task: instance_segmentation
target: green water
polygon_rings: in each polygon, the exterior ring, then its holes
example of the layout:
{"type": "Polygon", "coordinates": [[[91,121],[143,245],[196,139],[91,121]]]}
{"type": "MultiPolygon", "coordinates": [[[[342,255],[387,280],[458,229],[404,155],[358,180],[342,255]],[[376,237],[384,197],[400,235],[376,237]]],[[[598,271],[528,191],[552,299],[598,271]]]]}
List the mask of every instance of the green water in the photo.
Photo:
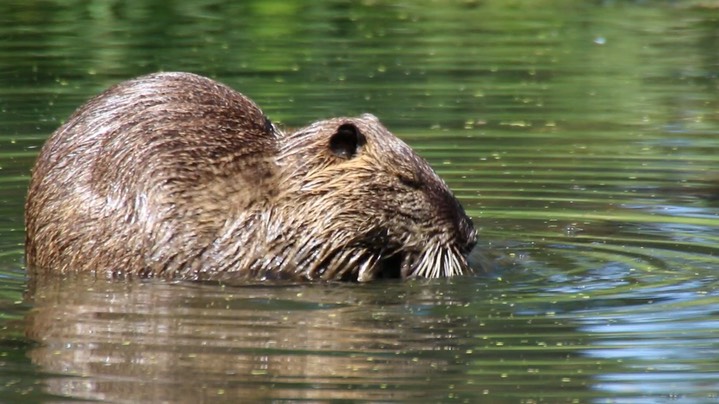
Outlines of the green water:
{"type": "Polygon", "coordinates": [[[411,2],[189,1],[9,1],[0,2],[0,402],[29,402],[85,400],[119,402],[318,401],[690,403],[719,402],[719,8],[715,1],[415,1],[411,2]],[[373,113],[428,160],[447,181],[474,220],[481,238],[477,252],[493,265],[488,275],[460,279],[359,284],[274,284],[237,286],[153,281],[128,283],[72,279],[28,285],[23,269],[23,203],[29,169],[42,142],[78,105],[110,84],[159,69],[191,71],[219,79],[253,98],[274,121],[293,127],[331,116],[373,113]]]}

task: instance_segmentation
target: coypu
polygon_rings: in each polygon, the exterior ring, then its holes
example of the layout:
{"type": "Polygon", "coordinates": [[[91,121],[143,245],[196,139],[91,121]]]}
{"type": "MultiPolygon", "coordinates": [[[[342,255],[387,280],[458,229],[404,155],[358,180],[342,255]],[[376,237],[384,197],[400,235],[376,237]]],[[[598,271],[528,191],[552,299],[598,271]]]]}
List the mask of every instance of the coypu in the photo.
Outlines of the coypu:
{"type": "Polygon", "coordinates": [[[422,158],[368,114],[353,118],[332,118],[289,133],[282,133],[250,99],[222,84],[191,73],[156,73],[117,84],[79,108],[44,144],[33,170],[25,209],[26,235],[26,265],[36,272],[93,272],[117,276],[166,277],[188,279],[209,279],[221,274],[244,277],[367,281],[381,277],[443,277],[473,272],[465,258],[477,240],[473,224],[446,185],[422,158]]]}

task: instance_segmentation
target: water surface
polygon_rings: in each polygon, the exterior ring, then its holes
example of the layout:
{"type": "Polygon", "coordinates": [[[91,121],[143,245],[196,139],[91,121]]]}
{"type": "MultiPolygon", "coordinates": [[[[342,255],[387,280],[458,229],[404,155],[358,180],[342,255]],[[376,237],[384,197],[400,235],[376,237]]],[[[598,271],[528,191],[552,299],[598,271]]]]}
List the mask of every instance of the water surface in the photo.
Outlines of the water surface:
{"type": "Polygon", "coordinates": [[[243,2],[234,5],[205,0],[192,2],[134,1],[125,2],[7,1],[0,4],[0,372],[0,394],[7,402],[73,400],[124,402],[284,401],[567,402],[719,402],[719,160],[719,10],[713,2],[552,1],[379,2],[243,2]],[[293,127],[331,116],[373,113],[426,158],[447,181],[476,223],[481,238],[477,252],[492,263],[488,274],[447,280],[345,284],[271,284],[227,285],[157,281],[111,282],[83,277],[28,282],[24,274],[22,206],[30,168],[43,140],[85,100],[115,82],[158,70],[192,71],[218,79],[252,97],[274,121],[293,127]]]}

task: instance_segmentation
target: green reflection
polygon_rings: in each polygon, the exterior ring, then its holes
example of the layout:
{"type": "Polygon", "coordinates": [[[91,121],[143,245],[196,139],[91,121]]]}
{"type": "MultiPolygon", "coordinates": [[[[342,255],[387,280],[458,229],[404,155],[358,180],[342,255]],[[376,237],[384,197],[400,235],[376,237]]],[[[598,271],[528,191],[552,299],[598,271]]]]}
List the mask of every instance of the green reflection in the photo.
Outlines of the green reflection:
{"type": "Polygon", "coordinates": [[[157,394],[151,398],[218,399],[239,391],[275,400],[395,400],[531,402],[664,400],[668,397],[698,401],[716,399],[719,377],[716,373],[719,247],[719,206],[709,200],[717,195],[719,11],[711,1],[374,1],[27,1],[0,1],[0,318],[0,396],[11,402],[47,400],[53,394],[91,399],[117,391],[157,394]],[[446,281],[367,285],[260,286],[235,289],[213,285],[49,283],[42,296],[21,304],[26,283],[22,269],[22,208],[29,169],[42,141],[84,101],[117,81],[156,70],[189,70],[219,79],[255,99],[274,120],[293,127],[330,116],[372,112],[428,159],[455,191],[479,227],[482,248],[498,258],[498,270],[485,277],[446,281]]]}

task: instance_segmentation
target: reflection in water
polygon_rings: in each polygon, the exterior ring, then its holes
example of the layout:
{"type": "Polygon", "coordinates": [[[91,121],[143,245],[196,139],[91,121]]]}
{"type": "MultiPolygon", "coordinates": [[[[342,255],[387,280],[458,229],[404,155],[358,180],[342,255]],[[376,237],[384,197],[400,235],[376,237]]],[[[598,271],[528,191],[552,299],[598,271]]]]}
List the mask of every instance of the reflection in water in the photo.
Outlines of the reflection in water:
{"type": "Polygon", "coordinates": [[[395,400],[516,402],[516,398],[559,393],[563,399],[585,401],[606,393],[629,400],[668,391],[694,398],[707,398],[719,379],[713,358],[719,355],[716,322],[705,321],[704,308],[719,308],[714,280],[686,280],[685,284],[643,284],[623,268],[607,268],[603,271],[570,274],[555,287],[521,277],[510,280],[479,278],[361,284],[267,284],[224,286],[213,283],[173,283],[161,281],[110,281],[79,277],[68,279],[32,279],[28,300],[35,306],[26,317],[26,336],[37,343],[27,354],[42,371],[47,393],[64,397],[131,402],[196,402],[221,398],[251,401],[273,399],[306,400],[350,399],[395,400]],[[703,300],[682,291],[705,291],[703,300]],[[571,288],[566,283],[588,286],[571,288]]]}
{"type": "MultiPolygon", "coordinates": [[[[440,353],[458,349],[457,334],[450,330],[459,325],[446,318],[408,314],[423,307],[411,305],[427,299],[436,300],[430,289],[401,287],[390,283],[385,294],[357,285],[322,285],[222,287],[214,285],[154,282],[110,282],[79,278],[70,280],[53,279],[35,283],[32,293],[35,307],[28,317],[27,336],[41,343],[28,354],[46,373],[63,374],[46,380],[50,393],[79,398],[134,402],[196,402],[213,397],[239,397],[251,401],[268,398],[386,399],[428,398],[425,383],[456,366],[454,356],[440,353]]],[[[438,385],[433,398],[440,398],[450,392],[438,385]]],[[[444,304],[452,305],[461,303],[445,297],[444,304]]]]}

